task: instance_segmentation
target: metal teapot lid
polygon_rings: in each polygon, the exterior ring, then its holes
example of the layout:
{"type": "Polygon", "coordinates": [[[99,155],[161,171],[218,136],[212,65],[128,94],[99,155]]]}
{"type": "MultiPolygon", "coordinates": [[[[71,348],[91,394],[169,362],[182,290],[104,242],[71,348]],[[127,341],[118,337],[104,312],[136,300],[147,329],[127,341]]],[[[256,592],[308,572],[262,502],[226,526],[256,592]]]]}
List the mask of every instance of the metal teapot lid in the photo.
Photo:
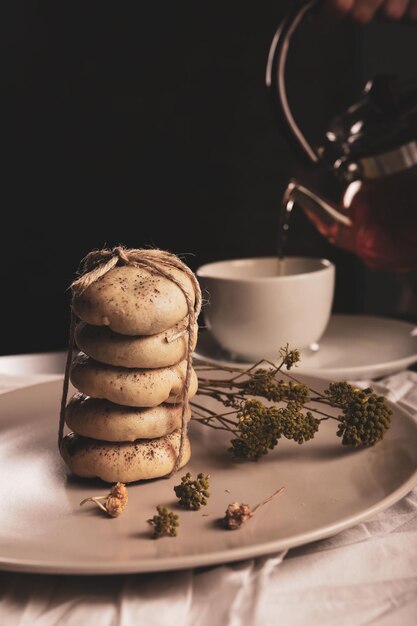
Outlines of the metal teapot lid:
{"type": "Polygon", "coordinates": [[[274,101],[274,106],[278,108],[281,122],[285,121],[285,128],[311,162],[316,163],[322,162],[349,181],[358,178],[375,178],[400,171],[417,164],[417,79],[401,83],[396,77],[389,75],[380,76],[367,83],[360,99],[332,121],[327,132],[322,146],[318,148],[312,147],[302,132],[292,115],[286,92],[285,73],[286,61],[292,36],[305,14],[317,5],[317,0],[297,3],[281,24],[272,43],[268,60],[266,81],[274,101]]]}
{"type": "Polygon", "coordinates": [[[337,117],[333,119],[326,134],[326,140],[320,151],[322,157],[331,165],[337,167],[343,163],[351,175],[358,173],[367,178],[371,178],[392,173],[413,165],[417,162],[417,81],[400,82],[395,76],[382,75],[368,82],[364,89],[362,98],[337,117]]]}

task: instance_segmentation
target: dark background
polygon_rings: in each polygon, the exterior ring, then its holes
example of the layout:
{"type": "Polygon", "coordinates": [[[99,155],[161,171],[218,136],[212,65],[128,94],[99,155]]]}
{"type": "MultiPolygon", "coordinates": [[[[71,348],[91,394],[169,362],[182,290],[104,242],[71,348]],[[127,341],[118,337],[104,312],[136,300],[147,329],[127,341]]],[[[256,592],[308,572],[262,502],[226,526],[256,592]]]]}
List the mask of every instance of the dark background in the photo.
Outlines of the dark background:
{"type": "MultiPolygon", "coordinates": [[[[0,23],[4,68],[1,87],[4,165],[0,194],[2,210],[0,282],[2,319],[0,349],[1,354],[59,349],[66,345],[68,329],[68,287],[83,256],[91,249],[122,243],[133,248],[151,245],[190,255],[186,258],[193,269],[210,260],[275,254],[279,201],[287,182],[297,166],[297,158],[277,127],[264,84],[266,59],[274,31],[290,3],[277,0],[206,3],[193,0],[149,3],[82,2],[76,3],[15,1],[1,7],[0,23]]],[[[289,92],[295,113],[307,135],[319,144],[330,118],[357,98],[366,79],[379,72],[391,71],[407,76],[414,74],[417,55],[416,29],[411,26],[374,25],[364,28],[345,22],[327,30],[310,21],[298,32],[289,61],[289,92]]],[[[358,260],[336,249],[321,238],[300,211],[294,211],[288,245],[289,254],[324,255],[337,263],[337,286],[334,310],[338,312],[364,312],[403,317],[400,299],[403,278],[367,271],[358,260]]]]}

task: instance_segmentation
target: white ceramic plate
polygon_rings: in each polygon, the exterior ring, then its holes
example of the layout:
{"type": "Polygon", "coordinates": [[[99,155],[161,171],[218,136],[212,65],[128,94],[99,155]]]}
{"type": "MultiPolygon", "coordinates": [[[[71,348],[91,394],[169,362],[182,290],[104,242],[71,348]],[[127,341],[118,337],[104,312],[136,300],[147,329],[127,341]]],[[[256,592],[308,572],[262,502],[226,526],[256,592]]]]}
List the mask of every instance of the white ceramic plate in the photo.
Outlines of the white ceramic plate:
{"type": "Polygon", "coordinates": [[[65,368],[66,352],[61,351],[59,352],[37,353],[31,354],[9,355],[0,357],[0,373],[4,374],[20,376],[25,375],[37,376],[62,375],[65,368]]]}
{"type": "MultiPolygon", "coordinates": [[[[187,469],[194,474],[202,470],[212,474],[209,505],[198,512],[178,510],[172,487],[179,482],[179,476],[130,486],[128,507],[120,518],[108,519],[93,505],[80,508],[79,503],[86,496],[106,494],[108,486],[98,481],[82,481],[69,477],[56,449],[57,422],[61,383],[52,381],[0,395],[0,473],[1,477],[0,538],[0,569],[45,573],[102,574],[158,571],[201,566],[243,559],[282,550],[333,535],[389,506],[408,493],[417,482],[417,424],[405,413],[396,408],[393,425],[383,442],[370,449],[352,450],[341,447],[334,424],[325,421],[315,440],[301,446],[287,441],[280,442],[276,450],[258,462],[233,463],[228,452],[228,436],[195,423],[191,425],[193,456],[187,469]],[[266,506],[239,531],[227,531],[218,524],[229,502],[244,501],[253,506],[284,485],[285,493],[266,506]],[[151,540],[147,519],[152,516],[158,503],[171,507],[180,514],[179,537],[151,540]]],[[[315,387],[323,386],[323,380],[309,379],[315,387]]]]}
{"type": "Polygon", "coordinates": [[[0,392],[14,388],[22,387],[33,384],[58,379],[62,377],[65,369],[66,353],[62,352],[51,352],[47,353],[12,355],[0,356],[0,392]]]}
{"type": "MultiPolygon", "coordinates": [[[[413,324],[391,319],[359,315],[333,315],[317,351],[303,351],[301,362],[294,372],[334,379],[353,379],[357,380],[381,377],[402,370],[417,361],[417,328],[413,324]]],[[[235,358],[219,346],[207,330],[200,333],[197,348],[195,353],[197,357],[219,364],[234,365],[246,367],[251,364],[235,358]]]]}

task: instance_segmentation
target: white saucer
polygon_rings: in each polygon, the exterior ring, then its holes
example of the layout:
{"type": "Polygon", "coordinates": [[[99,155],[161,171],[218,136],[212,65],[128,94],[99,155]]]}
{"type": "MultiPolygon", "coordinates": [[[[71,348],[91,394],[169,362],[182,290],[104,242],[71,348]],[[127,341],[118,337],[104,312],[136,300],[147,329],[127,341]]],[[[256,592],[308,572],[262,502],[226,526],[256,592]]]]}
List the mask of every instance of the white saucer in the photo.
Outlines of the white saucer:
{"type": "MultiPolygon", "coordinates": [[[[402,370],[417,361],[417,327],[410,323],[386,318],[358,315],[333,315],[325,333],[321,340],[319,350],[314,352],[310,350],[303,351],[301,361],[295,371],[305,374],[310,374],[332,379],[352,379],[356,380],[381,377],[402,370]]],[[[200,335],[195,353],[196,357],[215,363],[245,367],[251,364],[236,358],[219,346],[210,333],[202,331],[200,335]]]]}

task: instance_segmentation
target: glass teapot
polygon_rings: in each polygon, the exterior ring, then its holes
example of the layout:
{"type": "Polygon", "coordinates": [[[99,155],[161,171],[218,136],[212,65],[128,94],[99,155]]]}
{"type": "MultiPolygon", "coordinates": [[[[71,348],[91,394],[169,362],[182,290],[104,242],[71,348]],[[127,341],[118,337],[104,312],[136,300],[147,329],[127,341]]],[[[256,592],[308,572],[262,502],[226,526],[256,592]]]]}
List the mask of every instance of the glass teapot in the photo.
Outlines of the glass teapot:
{"type": "Polygon", "coordinates": [[[371,268],[398,271],[417,269],[417,80],[401,82],[393,76],[380,76],[367,83],[359,100],[330,122],[321,147],[313,148],[300,130],[290,110],[285,86],[285,68],[291,37],[302,19],[318,2],[311,0],[296,5],[283,21],[272,42],[268,60],[266,80],[281,120],[293,140],[311,165],[324,169],[339,180],[342,189],[339,205],[321,194],[296,180],[290,181],[284,196],[284,210],[289,213],[294,203],[300,205],[322,234],[336,244],[356,254],[371,268]]]}

